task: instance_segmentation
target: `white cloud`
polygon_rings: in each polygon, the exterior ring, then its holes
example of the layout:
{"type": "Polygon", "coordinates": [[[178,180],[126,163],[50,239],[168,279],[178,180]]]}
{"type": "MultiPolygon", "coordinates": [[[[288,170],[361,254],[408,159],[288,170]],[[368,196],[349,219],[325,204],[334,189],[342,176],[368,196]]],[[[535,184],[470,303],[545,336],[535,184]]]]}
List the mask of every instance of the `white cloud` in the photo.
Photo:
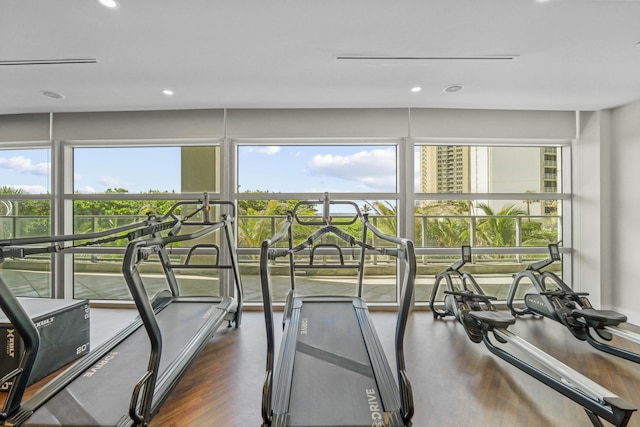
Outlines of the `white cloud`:
{"type": "Polygon", "coordinates": [[[264,153],[262,154],[272,155],[276,154],[281,151],[279,150],[282,149],[278,146],[265,146],[267,147],[262,147],[258,149],[257,148],[257,152],[264,153]]]}
{"type": "Polygon", "coordinates": [[[20,173],[27,173],[44,176],[49,175],[51,164],[48,162],[33,164],[32,160],[23,156],[15,156],[10,158],[6,158],[0,157],[0,167],[20,173]]]}
{"type": "Polygon", "coordinates": [[[282,150],[280,146],[256,146],[252,147],[246,146],[248,147],[242,147],[245,152],[253,153],[255,152],[269,155],[273,155],[278,153],[282,150]]]}
{"type": "Polygon", "coordinates": [[[20,189],[29,194],[45,194],[49,191],[44,186],[36,185],[10,185],[7,187],[10,187],[16,189],[20,189]]]}
{"type": "Polygon", "coordinates": [[[111,188],[116,187],[121,184],[117,178],[109,176],[102,176],[97,179],[99,183],[111,188]]]}
{"type": "Polygon", "coordinates": [[[350,181],[354,181],[362,184],[365,188],[383,191],[395,191],[396,175],[396,154],[394,149],[375,149],[368,151],[363,151],[345,156],[328,154],[324,155],[316,155],[308,162],[308,168],[312,174],[320,176],[329,176],[350,181]]]}
{"type": "Polygon", "coordinates": [[[96,193],[95,189],[91,186],[90,185],[86,185],[78,189],[78,192],[81,193],[85,194],[96,193]]]}

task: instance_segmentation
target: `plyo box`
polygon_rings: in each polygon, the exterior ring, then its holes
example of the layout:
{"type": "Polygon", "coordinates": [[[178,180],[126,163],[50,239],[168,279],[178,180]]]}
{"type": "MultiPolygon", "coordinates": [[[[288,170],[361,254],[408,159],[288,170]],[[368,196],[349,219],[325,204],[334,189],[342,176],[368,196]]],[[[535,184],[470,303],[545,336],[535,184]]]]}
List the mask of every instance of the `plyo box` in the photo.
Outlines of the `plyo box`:
{"type": "MultiPolygon", "coordinates": [[[[40,336],[40,344],[37,357],[28,384],[34,383],[83,355],[89,352],[90,334],[90,309],[88,300],[68,300],[19,297],[17,299],[35,324],[40,336]]],[[[0,378],[17,368],[24,349],[24,344],[17,331],[0,309],[0,378]]],[[[11,380],[1,388],[4,392],[11,386],[11,380]]]]}

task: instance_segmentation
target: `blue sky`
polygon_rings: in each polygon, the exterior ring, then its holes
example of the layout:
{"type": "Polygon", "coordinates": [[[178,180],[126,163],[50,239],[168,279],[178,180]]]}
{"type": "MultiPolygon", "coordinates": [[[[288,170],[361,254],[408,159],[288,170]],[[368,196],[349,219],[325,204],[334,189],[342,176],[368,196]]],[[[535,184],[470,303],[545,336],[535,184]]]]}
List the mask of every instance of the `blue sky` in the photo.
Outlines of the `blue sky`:
{"type": "Polygon", "coordinates": [[[48,150],[0,150],[0,186],[6,186],[14,188],[22,188],[26,193],[41,194],[50,191],[50,159],[48,150]]]}
{"type": "Polygon", "coordinates": [[[394,147],[332,146],[241,146],[238,153],[239,163],[239,179],[240,191],[268,189],[272,191],[287,192],[396,192],[396,151],[394,147]]]}
{"type": "MultiPolygon", "coordinates": [[[[240,191],[253,190],[266,190],[283,192],[396,192],[396,147],[383,146],[240,146],[238,150],[240,191]]],[[[79,148],[74,150],[74,190],[85,193],[100,193],[109,188],[124,188],[133,193],[154,190],[180,192],[180,149],[176,147],[127,148],[79,148]]],[[[50,191],[50,162],[48,150],[36,149],[32,150],[0,150],[0,185],[24,189],[27,193],[40,194],[50,191]]]]}

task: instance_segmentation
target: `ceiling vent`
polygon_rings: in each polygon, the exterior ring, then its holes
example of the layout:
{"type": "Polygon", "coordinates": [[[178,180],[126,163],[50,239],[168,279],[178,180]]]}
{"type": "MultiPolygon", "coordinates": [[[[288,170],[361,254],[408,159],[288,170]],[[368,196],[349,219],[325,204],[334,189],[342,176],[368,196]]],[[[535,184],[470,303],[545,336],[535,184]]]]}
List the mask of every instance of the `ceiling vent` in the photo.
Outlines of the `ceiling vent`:
{"type": "Polygon", "coordinates": [[[21,60],[0,60],[0,66],[8,66],[31,65],[54,65],[77,64],[90,64],[97,63],[97,60],[94,58],[72,58],[70,59],[43,59],[21,60]]]}
{"type": "Polygon", "coordinates": [[[373,61],[392,62],[397,61],[401,62],[420,61],[441,61],[476,60],[512,60],[518,58],[520,55],[510,54],[499,54],[495,55],[472,55],[450,56],[398,56],[376,55],[337,55],[336,60],[361,61],[373,61]]]}

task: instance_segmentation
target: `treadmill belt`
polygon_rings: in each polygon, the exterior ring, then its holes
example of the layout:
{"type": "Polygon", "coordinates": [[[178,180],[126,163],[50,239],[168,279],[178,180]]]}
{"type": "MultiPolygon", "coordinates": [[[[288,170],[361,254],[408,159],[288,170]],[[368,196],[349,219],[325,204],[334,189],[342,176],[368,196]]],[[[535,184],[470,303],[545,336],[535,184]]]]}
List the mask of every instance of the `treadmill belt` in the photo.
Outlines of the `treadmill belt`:
{"type": "Polygon", "coordinates": [[[370,361],[354,306],[352,302],[337,302],[306,302],[301,306],[300,321],[298,328],[298,338],[294,361],[293,376],[289,406],[289,426],[372,426],[376,415],[380,415],[383,411],[370,361]]]}
{"type": "MultiPolygon", "coordinates": [[[[133,388],[146,372],[150,353],[150,342],[145,329],[142,325],[132,335],[116,346],[98,362],[43,405],[28,419],[24,426],[52,427],[57,426],[114,426],[129,419],[128,412],[133,388]]],[[[163,345],[159,371],[159,378],[209,316],[211,307],[219,305],[208,302],[173,302],[156,315],[163,339],[163,345]]]]}

